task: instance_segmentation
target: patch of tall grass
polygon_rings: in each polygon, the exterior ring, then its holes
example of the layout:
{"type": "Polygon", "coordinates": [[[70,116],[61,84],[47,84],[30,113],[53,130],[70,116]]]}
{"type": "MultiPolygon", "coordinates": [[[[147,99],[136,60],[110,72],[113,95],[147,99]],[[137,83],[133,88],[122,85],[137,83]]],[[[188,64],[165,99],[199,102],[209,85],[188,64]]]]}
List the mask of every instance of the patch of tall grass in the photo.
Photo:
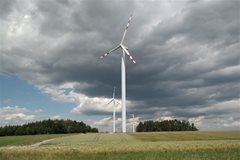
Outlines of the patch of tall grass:
{"type": "Polygon", "coordinates": [[[60,149],[49,152],[45,150],[30,150],[20,151],[4,152],[0,152],[0,160],[22,160],[20,159],[28,160],[80,160],[78,159],[85,160],[127,160],[125,159],[132,160],[171,160],[175,159],[180,160],[233,160],[238,160],[240,156],[239,148],[215,149],[203,149],[197,150],[175,151],[168,150],[164,151],[132,152],[108,152],[108,151],[100,153],[92,154],[86,153],[82,153],[77,150],[73,149],[68,150],[59,148],[60,149]]]}
{"type": "Polygon", "coordinates": [[[189,141],[194,140],[192,141],[199,140],[240,140],[240,131],[197,131],[191,132],[193,131],[183,131],[181,132],[145,132],[131,133],[127,133],[131,136],[137,139],[137,140],[146,141],[189,141]]]}

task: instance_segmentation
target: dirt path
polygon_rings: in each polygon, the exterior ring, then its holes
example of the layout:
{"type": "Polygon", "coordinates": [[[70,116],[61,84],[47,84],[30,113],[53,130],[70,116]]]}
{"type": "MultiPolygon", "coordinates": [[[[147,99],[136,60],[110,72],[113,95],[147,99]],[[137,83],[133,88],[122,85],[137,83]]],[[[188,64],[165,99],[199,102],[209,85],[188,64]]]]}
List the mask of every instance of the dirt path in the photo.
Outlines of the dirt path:
{"type": "Polygon", "coordinates": [[[31,145],[31,147],[39,147],[41,145],[46,144],[55,139],[49,139],[47,140],[46,140],[39,142],[36,143],[31,145]]]}

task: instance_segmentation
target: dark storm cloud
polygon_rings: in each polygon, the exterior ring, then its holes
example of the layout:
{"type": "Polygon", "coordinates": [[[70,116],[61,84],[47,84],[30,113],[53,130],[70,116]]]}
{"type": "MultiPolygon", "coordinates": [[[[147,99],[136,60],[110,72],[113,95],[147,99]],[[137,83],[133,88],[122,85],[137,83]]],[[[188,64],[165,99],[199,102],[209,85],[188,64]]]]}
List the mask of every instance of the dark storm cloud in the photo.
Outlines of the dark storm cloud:
{"type": "Polygon", "coordinates": [[[11,1],[5,0],[1,0],[0,3],[0,17],[2,18],[6,18],[12,10],[13,6],[12,8],[13,4],[14,6],[15,0],[9,0],[11,1]]]}
{"type": "Polygon", "coordinates": [[[237,43],[239,39],[239,34],[240,32],[238,27],[239,25],[239,1],[232,0],[230,1],[213,1],[209,2],[203,1],[199,1],[195,3],[190,3],[182,12],[182,19],[178,21],[177,17],[174,17],[168,21],[160,23],[159,24],[154,31],[152,36],[154,41],[158,39],[158,42],[165,42],[169,39],[175,36],[182,35],[186,36],[193,42],[205,44],[209,44],[210,43],[212,47],[219,44],[226,45],[237,43]]]}
{"type": "MultiPolygon", "coordinates": [[[[235,0],[225,1],[221,0],[215,1],[196,1],[180,2],[184,7],[174,15],[168,16],[171,11],[162,12],[164,4],[162,1],[147,2],[141,1],[100,1],[96,0],[84,1],[40,1],[36,3],[34,9],[28,9],[38,36],[35,40],[22,40],[29,45],[22,45],[20,41],[10,47],[4,46],[0,49],[4,63],[1,63],[2,72],[14,73],[36,85],[58,85],[68,82],[80,82],[74,86],[74,91],[92,97],[111,97],[112,86],[117,86],[117,97],[120,97],[120,51],[99,61],[96,58],[119,43],[126,23],[130,14],[135,10],[133,18],[125,42],[138,64],[134,65],[127,59],[126,61],[127,69],[127,96],[128,100],[135,102],[135,107],[129,108],[129,112],[135,112],[143,117],[148,117],[158,111],[170,111],[174,117],[191,117],[205,115],[206,113],[194,111],[190,112],[185,111],[193,107],[197,109],[218,103],[239,98],[239,48],[239,1],[235,0]],[[82,87],[81,83],[88,83],[87,87],[82,87]],[[19,59],[19,63],[15,63],[15,59],[19,59]],[[29,61],[29,67],[25,63],[29,61]]],[[[7,5],[6,10],[1,10],[2,15],[9,14],[11,6],[7,5]]],[[[86,110],[85,114],[103,114],[97,111],[86,110]]],[[[221,114],[216,111],[211,114],[221,114]]]]}

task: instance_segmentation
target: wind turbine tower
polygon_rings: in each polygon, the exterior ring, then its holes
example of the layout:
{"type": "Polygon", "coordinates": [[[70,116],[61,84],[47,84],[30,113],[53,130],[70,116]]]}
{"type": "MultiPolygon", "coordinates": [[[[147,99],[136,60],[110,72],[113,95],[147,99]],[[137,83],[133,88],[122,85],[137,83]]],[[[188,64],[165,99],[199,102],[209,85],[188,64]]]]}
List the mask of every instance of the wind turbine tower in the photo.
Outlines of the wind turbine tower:
{"type": "MultiPolygon", "coordinates": [[[[113,89],[113,97],[109,103],[108,104],[112,103],[113,101],[113,133],[115,133],[115,103],[116,105],[115,96],[115,86],[113,89]]],[[[118,103],[118,102],[117,101],[117,103],[118,103]]]]}
{"type": "Polygon", "coordinates": [[[122,39],[119,45],[103,55],[98,58],[101,59],[107,56],[111,53],[119,49],[120,48],[122,49],[121,64],[121,88],[122,104],[121,102],[122,108],[122,132],[125,133],[126,133],[126,75],[125,58],[125,54],[127,54],[130,60],[135,64],[136,62],[133,58],[131,54],[130,54],[128,49],[124,44],[123,46],[124,39],[126,35],[130,22],[132,18],[132,14],[129,19],[124,32],[123,35],[122,39]]]}
{"type": "Polygon", "coordinates": [[[132,127],[132,132],[135,132],[135,124],[134,126],[135,120],[134,122],[135,118],[134,120],[134,114],[132,114],[132,120],[133,118],[132,127]]]}

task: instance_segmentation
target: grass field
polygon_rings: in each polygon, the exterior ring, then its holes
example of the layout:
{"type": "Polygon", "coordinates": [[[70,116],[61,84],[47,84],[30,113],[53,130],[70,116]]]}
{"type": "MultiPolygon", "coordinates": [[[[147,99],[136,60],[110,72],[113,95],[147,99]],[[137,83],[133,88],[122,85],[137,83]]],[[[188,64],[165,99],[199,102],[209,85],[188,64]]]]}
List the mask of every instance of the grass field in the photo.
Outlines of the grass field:
{"type": "Polygon", "coordinates": [[[146,133],[148,132],[142,133],[130,133],[128,134],[139,140],[144,141],[176,141],[201,140],[239,140],[240,138],[240,131],[216,131],[206,132],[208,131],[202,132],[194,132],[188,131],[186,132],[161,132],[161,134],[158,133],[160,132],[156,132],[146,133]]]}
{"type": "MultiPolygon", "coordinates": [[[[27,146],[6,146],[0,147],[0,160],[15,160],[24,159],[28,160],[32,159],[37,160],[65,160],[90,159],[94,160],[109,159],[114,159],[145,160],[162,159],[207,160],[205,159],[218,160],[238,160],[240,156],[240,131],[231,131],[227,132],[171,132],[151,133],[107,134],[102,133],[94,134],[82,134],[67,136],[56,138],[48,143],[38,147],[27,146]]],[[[9,139],[10,141],[11,137],[0,137],[9,139]]]]}
{"type": "Polygon", "coordinates": [[[35,143],[40,142],[44,140],[55,138],[63,137],[64,136],[69,136],[66,134],[51,134],[53,135],[48,134],[50,135],[34,135],[28,136],[30,135],[26,136],[10,136],[0,137],[0,147],[5,146],[11,146],[15,145],[13,146],[22,145],[30,145],[35,143]]]}

